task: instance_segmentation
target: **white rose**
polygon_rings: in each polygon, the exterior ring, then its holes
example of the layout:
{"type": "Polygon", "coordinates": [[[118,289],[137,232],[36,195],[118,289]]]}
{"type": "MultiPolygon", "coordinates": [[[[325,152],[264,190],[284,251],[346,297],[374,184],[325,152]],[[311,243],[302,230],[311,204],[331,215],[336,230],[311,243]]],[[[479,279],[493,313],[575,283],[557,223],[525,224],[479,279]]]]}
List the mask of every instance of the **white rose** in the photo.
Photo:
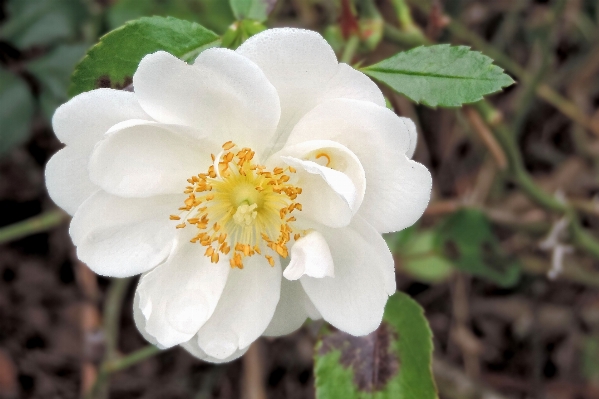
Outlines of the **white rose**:
{"type": "Polygon", "coordinates": [[[381,91],[366,76],[347,65],[338,63],[333,50],[318,33],[295,29],[272,29],[254,36],[235,51],[215,47],[202,52],[192,66],[163,51],[145,56],[133,77],[134,92],[100,89],[79,95],[60,107],[53,118],[54,131],[66,147],[53,156],[46,168],[47,187],[54,201],[73,216],[70,231],[79,258],[100,275],[122,277],[143,273],[135,297],[134,314],[138,328],[149,341],[164,349],[179,344],[193,354],[211,362],[229,361],[242,355],[260,335],[276,336],[289,333],[300,327],[306,318],[323,318],[336,327],[353,335],[369,334],[380,325],[386,300],[396,289],[393,258],[380,234],[408,228],[421,216],[430,198],[431,176],[425,167],[411,160],[416,142],[415,124],[387,109],[381,91]]]}

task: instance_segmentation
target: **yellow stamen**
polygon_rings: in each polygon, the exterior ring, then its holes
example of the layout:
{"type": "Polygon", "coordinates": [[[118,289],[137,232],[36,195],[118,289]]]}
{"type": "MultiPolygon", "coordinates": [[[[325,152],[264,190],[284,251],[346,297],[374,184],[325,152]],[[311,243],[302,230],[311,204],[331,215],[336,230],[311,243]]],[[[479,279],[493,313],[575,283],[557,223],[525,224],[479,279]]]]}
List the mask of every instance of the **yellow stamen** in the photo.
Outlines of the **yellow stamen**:
{"type": "Polygon", "coordinates": [[[185,206],[180,208],[182,215],[170,215],[171,220],[184,220],[176,228],[183,228],[188,223],[195,226],[200,232],[189,241],[206,247],[205,256],[209,257],[212,263],[218,263],[221,254],[226,257],[233,250],[229,260],[231,267],[243,268],[243,259],[257,254],[264,256],[271,266],[275,265],[275,255],[287,257],[289,253],[287,245],[293,235],[296,241],[304,232],[294,230],[292,225],[296,220],[295,216],[288,216],[289,213],[302,210],[301,204],[295,201],[303,189],[289,184],[290,177],[287,173],[296,173],[293,167],[276,167],[270,171],[263,165],[253,163],[255,153],[250,147],[239,148],[231,140],[222,145],[223,151],[218,158],[212,153],[212,163],[207,169],[206,173],[200,173],[188,179],[184,192],[187,196],[184,202],[185,206]],[[214,167],[218,168],[218,175],[214,167]]]}

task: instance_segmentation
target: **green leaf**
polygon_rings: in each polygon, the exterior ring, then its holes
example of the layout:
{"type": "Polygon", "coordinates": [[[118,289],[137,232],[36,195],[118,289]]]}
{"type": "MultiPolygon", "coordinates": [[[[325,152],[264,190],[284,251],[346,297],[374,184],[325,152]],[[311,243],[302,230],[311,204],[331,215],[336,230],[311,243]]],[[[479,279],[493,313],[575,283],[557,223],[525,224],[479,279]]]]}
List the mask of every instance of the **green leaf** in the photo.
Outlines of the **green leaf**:
{"type": "Polygon", "coordinates": [[[454,265],[445,257],[437,251],[436,245],[437,241],[435,232],[431,231],[423,231],[416,233],[403,245],[397,250],[397,257],[399,258],[401,268],[407,273],[418,280],[429,283],[438,283],[444,281],[454,273],[454,265]]]}
{"type": "Polygon", "coordinates": [[[136,19],[146,16],[170,16],[196,22],[208,28],[219,32],[223,31],[234,21],[234,17],[227,1],[221,0],[146,0],[142,1],[136,0],[119,0],[107,9],[107,18],[108,26],[110,30],[118,28],[127,22],[136,19]]]}
{"type": "Polygon", "coordinates": [[[144,17],[137,20],[129,22],[122,27],[112,31],[101,38],[99,43],[90,49],[85,57],[77,66],[72,78],[69,94],[73,96],[86,91],[101,87],[123,88],[129,85],[141,59],[146,55],[161,50],[166,51],[186,61],[192,60],[204,49],[215,46],[219,43],[219,37],[213,32],[196,23],[169,17],[144,17]]]}
{"type": "Polygon", "coordinates": [[[22,50],[35,45],[47,45],[60,40],[75,38],[79,33],[79,27],[82,21],[88,14],[83,2],[79,0],[10,0],[6,6],[8,18],[0,29],[0,37],[12,43],[22,50]]]}
{"type": "Polygon", "coordinates": [[[276,3],[276,0],[229,0],[233,13],[237,20],[251,19],[262,22],[266,20],[270,12],[274,7],[276,3]]]}
{"type": "Polygon", "coordinates": [[[22,79],[3,69],[0,70],[0,156],[4,155],[13,148],[22,143],[28,138],[31,128],[31,122],[35,108],[35,103],[28,86],[22,79]]]}
{"type": "Polygon", "coordinates": [[[481,100],[484,95],[496,92],[515,82],[499,67],[492,64],[492,59],[478,52],[471,51],[465,46],[444,45],[422,46],[405,52],[401,52],[376,64],[360,69],[366,74],[386,84],[396,91],[415,101],[431,106],[441,106],[452,107],[481,100]]]}
{"type": "Polygon", "coordinates": [[[364,399],[371,398],[384,399],[411,398],[424,399],[436,399],[437,395],[431,369],[432,355],[432,334],[420,306],[405,294],[398,292],[388,299],[382,325],[374,332],[364,337],[355,337],[340,331],[330,331],[324,334],[317,344],[315,357],[316,397],[320,399],[364,399]]]}
{"type": "Polygon", "coordinates": [[[59,105],[67,101],[68,97],[67,93],[70,81],[70,77],[76,64],[82,59],[87,49],[87,45],[63,45],[57,47],[52,51],[37,59],[28,63],[25,67],[39,81],[41,90],[39,97],[43,114],[50,119],[59,105]]]}
{"type": "Polygon", "coordinates": [[[448,217],[441,225],[438,231],[438,246],[447,258],[459,269],[469,273],[486,279],[504,287],[511,287],[518,283],[520,276],[521,268],[516,259],[508,256],[501,247],[484,212],[472,209],[461,209],[448,217]]]}

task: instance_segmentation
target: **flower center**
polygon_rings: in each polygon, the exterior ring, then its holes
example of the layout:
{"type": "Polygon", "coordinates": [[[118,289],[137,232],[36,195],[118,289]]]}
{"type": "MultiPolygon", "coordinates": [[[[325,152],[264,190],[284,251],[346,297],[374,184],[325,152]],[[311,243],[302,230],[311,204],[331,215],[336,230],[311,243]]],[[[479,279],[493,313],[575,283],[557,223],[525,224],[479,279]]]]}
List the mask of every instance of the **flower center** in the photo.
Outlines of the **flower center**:
{"type": "Polygon", "coordinates": [[[301,187],[297,187],[289,183],[290,177],[296,170],[291,167],[277,167],[269,172],[266,167],[252,162],[255,152],[248,148],[238,149],[234,143],[228,142],[222,145],[223,150],[218,156],[212,155],[213,163],[206,172],[190,177],[184,193],[188,195],[179,215],[170,215],[171,220],[182,220],[176,228],[183,228],[188,225],[195,225],[199,233],[191,239],[191,243],[198,243],[206,247],[205,256],[209,257],[212,263],[218,263],[221,254],[226,255],[233,250],[230,260],[231,267],[243,268],[243,258],[263,254],[271,266],[275,264],[273,256],[277,254],[283,257],[288,257],[287,243],[292,239],[297,240],[304,232],[294,230],[292,226],[295,218],[291,213],[302,210],[302,205],[295,201],[302,191],[301,187]]]}

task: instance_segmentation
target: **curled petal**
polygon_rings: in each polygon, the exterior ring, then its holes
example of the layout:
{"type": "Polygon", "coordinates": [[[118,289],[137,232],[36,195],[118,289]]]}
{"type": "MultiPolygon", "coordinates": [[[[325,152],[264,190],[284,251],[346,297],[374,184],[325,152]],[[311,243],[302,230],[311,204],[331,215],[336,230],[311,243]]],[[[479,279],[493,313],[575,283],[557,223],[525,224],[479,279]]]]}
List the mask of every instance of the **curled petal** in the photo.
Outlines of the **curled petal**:
{"type": "Polygon", "coordinates": [[[283,274],[286,279],[291,280],[297,280],[304,275],[315,278],[334,277],[334,268],[333,259],[330,252],[329,247],[323,235],[316,231],[312,231],[300,238],[294,244],[291,249],[291,256],[289,264],[283,274]]]}
{"type": "Polygon", "coordinates": [[[302,216],[324,224],[331,227],[342,227],[348,225],[362,203],[366,187],[365,173],[359,160],[349,149],[338,143],[328,140],[314,140],[287,147],[272,157],[273,161],[279,159],[296,169],[298,184],[305,188],[301,196],[302,210],[302,216]]]}
{"type": "Polygon", "coordinates": [[[338,99],[322,103],[300,120],[289,137],[286,147],[317,139],[326,139],[339,142],[357,156],[365,172],[367,187],[359,213],[381,233],[401,230],[411,225],[421,216],[429,202],[432,184],[430,173],[424,166],[408,159],[406,155],[410,153],[412,146],[412,123],[397,116],[391,110],[363,101],[338,99]]]}

